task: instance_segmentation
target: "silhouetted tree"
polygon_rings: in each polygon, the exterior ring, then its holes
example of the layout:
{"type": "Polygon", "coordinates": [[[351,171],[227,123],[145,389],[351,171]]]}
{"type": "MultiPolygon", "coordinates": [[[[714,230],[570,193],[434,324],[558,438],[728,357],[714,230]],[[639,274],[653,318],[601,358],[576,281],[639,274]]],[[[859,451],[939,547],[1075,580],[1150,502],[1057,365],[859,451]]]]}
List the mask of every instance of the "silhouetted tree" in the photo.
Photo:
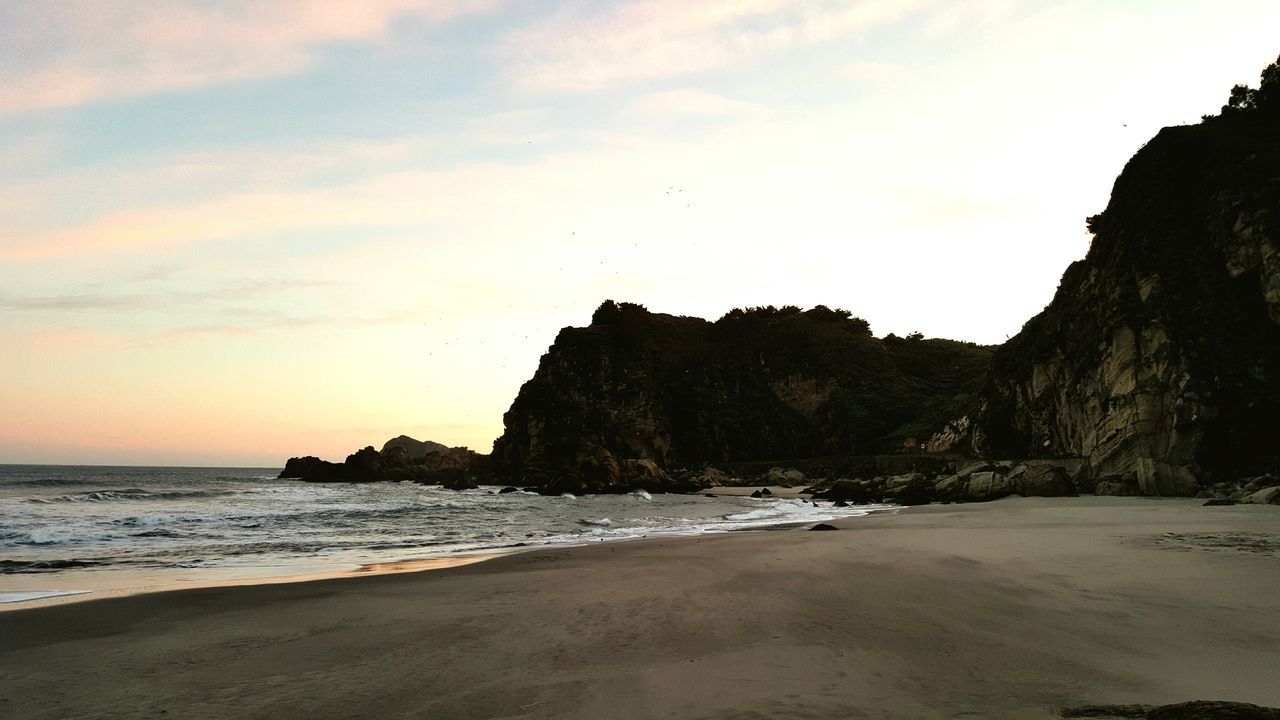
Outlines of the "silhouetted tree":
{"type": "Polygon", "coordinates": [[[1223,115],[1259,111],[1280,114],[1280,57],[1262,70],[1259,87],[1255,90],[1246,85],[1238,84],[1232,87],[1227,103],[1222,109],[1223,115]]]}

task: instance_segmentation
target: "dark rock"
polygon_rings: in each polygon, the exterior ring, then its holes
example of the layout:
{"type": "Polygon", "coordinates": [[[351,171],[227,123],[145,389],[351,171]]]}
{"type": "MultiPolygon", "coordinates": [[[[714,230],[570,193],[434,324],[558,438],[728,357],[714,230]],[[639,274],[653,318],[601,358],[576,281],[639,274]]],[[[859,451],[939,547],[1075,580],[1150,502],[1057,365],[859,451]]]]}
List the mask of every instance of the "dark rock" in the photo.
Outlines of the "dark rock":
{"type": "Polygon", "coordinates": [[[1280,709],[1264,707],[1247,703],[1214,701],[1195,701],[1158,707],[1148,713],[1147,720],[1280,720],[1280,709]]]}
{"type": "MultiPolygon", "coordinates": [[[[1280,124],[1224,114],[1197,125],[1164,128],[1134,155],[1116,181],[1106,210],[1088,221],[1094,237],[1087,256],[1067,268],[1052,303],[995,353],[983,409],[975,419],[974,446],[984,454],[1011,457],[1082,456],[1097,476],[1135,474],[1134,495],[1193,495],[1201,484],[1276,468],[1280,437],[1280,267],[1273,250],[1280,246],[1280,185],[1280,124]]],[[[1128,493],[1128,488],[1099,482],[1098,494],[1128,493]]]]}
{"type": "Polygon", "coordinates": [[[312,482],[347,482],[408,481],[431,484],[449,481],[457,482],[457,478],[487,470],[487,458],[462,447],[448,448],[437,443],[415,440],[406,436],[401,436],[387,442],[381,452],[369,446],[349,455],[343,463],[332,463],[313,457],[291,458],[280,475],[281,478],[299,479],[312,482]]]}
{"type": "Polygon", "coordinates": [[[761,487],[758,492],[765,497],[773,495],[772,491],[766,487],[761,487]]]}
{"type": "Polygon", "coordinates": [[[966,499],[972,501],[986,501],[998,499],[1013,494],[1014,490],[1013,483],[1009,480],[1007,475],[992,471],[984,471],[974,472],[969,476],[966,493],[966,499]]]}
{"type": "MultiPolygon", "coordinates": [[[[787,458],[900,452],[904,436],[929,437],[966,411],[983,385],[991,350],[971,344],[942,340],[876,339],[863,321],[823,307],[804,312],[792,308],[733,311],[717,322],[652,313],[639,306],[607,302],[597,311],[589,327],[563,329],[504,417],[504,432],[493,448],[498,470],[518,478],[529,466],[544,466],[549,474],[577,471],[581,461],[603,448],[619,459],[652,460],[660,468],[787,458]]],[[[802,484],[803,476],[792,476],[779,484],[802,484]]]]}
{"type": "Polygon", "coordinates": [[[511,486],[507,486],[499,490],[497,494],[506,494],[516,492],[518,492],[518,488],[511,486]]]}
{"type": "Polygon", "coordinates": [[[759,490],[758,490],[751,492],[750,497],[759,499],[763,497],[763,493],[759,490]]]}
{"type": "Polygon", "coordinates": [[[463,475],[449,478],[442,483],[442,486],[447,489],[456,491],[478,489],[478,485],[473,478],[463,475]]]}
{"type": "Polygon", "coordinates": [[[1189,702],[1160,706],[1140,705],[1087,705],[1063,709],[1061,715],[1065,718],[1102,718],[1106,719],[1135,718],[1146,720],[1280,720],[1280,709],[1264,707],[1247,703],[1197,700],[1189,702]]]}
{"type": "Polygon", "coordinates": [[[819,523],[808,529],[811,531],[831,531],[838,530],[838,528],[832,525],[824,523],[819,523]]]}
{"type": "Polygon", "coordinates": [[[1130,704],[1132,705],[1089,705],[1067,708],[1062,711],[1062,717],[1069,718],[1146,718],[1148,713],[1153,710],[1156,706],[1130,704]]]}
{"type": "Polygon", "coordinates": [[[342,465],[326,461],[312,456],[290,458],[278,478],[283,479],[297,479],[315,482],[339,482],[343,481],[342,465]]]}
{"type": "Polygon", "coordinates": [[[1241,500],[1242,503],[1280,505],[1280,487],[1269,487],[1250,494],[1241,500]]]}
{"type": "Polygon", "coordinates": [[[1238,504],[1236,500],[1229,498],[1212,498],[1203,503],[1203,506],[1232,506],[1238,504]]]}
{"type": "Polygon", "coordinates": [[[813,498],[832,501],[836,502],[839,507],[841,503],[866,504],[871,502],[870,493],[866,486],[858,481],[846,479],[841,479],[836,481],[826,490],[813,494],[813,498]]]}
{"type": "Polygon", "coordinates": [[[1008,476],[1016,493],[1025,497],[1059,497],[1075,495],[1075,488],[1066,470],[1062,467],[1050,464],[1030,463],[1016,466],[1008,476]]]}
{"type": "Polygon", "coordinates": [[[845,500],[841,499],[840,500],[836,500],[833,504],[834,507],[847,507],[851,504],[845,500]]]}
{"type": "Polygon", "coordinates": [[[884,485],[884,499],[888,502],[906,506],[910,506],[927,504],[932,501],[934,494],[934,484],[921,474],[916,473],[908,475],[887,478],[884,485]]]}
{"type": "Polygon", "coordinates": [[[1122,496],[1130,496],[1139,495],[1141,490],[1136,473],[1127,473],[1122,475],[1108,475],[1099,477],[1093,492],[1097,495],[1122,496]]]}
{"type": "Polygon", "coordinates": [[[792,487],[803,484],[806,480],[805,476],[800,470],[775,467],[755,479],[756,483],[760,484],[784,487],[792,487]]]}

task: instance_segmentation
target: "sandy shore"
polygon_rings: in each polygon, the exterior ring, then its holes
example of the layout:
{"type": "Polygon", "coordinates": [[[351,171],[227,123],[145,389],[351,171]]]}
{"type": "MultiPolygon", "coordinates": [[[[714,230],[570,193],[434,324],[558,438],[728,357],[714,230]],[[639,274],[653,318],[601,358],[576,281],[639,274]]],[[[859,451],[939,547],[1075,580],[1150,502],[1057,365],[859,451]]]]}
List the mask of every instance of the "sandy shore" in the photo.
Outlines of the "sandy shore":
{"type": "Polygon", "coordinates": [[[185,718],[1052,718],[1064,704],[1135,702],[1161,704],[1203,697],[1280,705],[1280,507],[1200,507],[1198,500],[1014,499],[985,504],[915,508],[900,513],[839,521],[838,532],[773,531],[535,551],[445,570],[288,584],[188,590],[0,613],[0,718],[185,718]]]}

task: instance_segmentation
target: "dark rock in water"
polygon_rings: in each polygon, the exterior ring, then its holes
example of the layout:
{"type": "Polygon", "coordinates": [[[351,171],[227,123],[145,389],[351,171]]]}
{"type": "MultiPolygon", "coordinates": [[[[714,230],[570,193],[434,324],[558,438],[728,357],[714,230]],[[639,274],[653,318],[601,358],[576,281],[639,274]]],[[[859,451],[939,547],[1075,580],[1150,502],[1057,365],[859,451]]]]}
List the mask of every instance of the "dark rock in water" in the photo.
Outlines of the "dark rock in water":
{"type": "Polygon", "coordinates": [[[714,494],[708,493],[705,493],[703,497],[712,498],[718,497],[714,494]]]}
{"type": "MultiPolygon", "coordinates": [[[[1088,256],[1067,268],[1052,303],[994,354],[990,384],[974,431],[975,447],[985,454],[1009,457],[1084,457],[1096,476],[1134,474],[1134,495],[1193,495],[1200,484],[1280,468],[1280,267],[1274,250],[1280,247],[1280,184],[1280,122],[1260,111],[1225,113],[1194,126],[1166,127],[1134,155],[1116,181],[1106,210],[1086,222],[1094,237],[1088,256]]],[[[1099,488],[1098,493],[1127,492],[1127,485],[1099,488]]]]}
{"type": "Polygon", "coordinates": [[[841,500],[836,500],[833,504],[834,507],[846,507],[850,506],[850,503],[843,499],[839,499],[841,500]]]}
{"type": "Polygon", "coordinates": [[[339,464],[325,461],[313,456],[290,458],[278,477],[282,479],[300,479],[315,482],[324,482],[329,481],[336,482],[343,481],[343,467],[339,464]]]}
{"type": "Polygon", "coordinates": [[[381,452],[369,446],[349,455],[343,463],[333,463],[314,457],[290,458],[279,477],[287,479],[299,479],[312,482],[351,482],[408,481],[429,484],[442,483],[463,476],[487,470],[487,459],[463,447],[449,448],[439,444],[401,436],[387,442],[381,452]]]}
{"type": "Polygon", "coordinates": [[[838,528],[832,525],[824,523],[819,523],[808,529],[811,531],[831,531],[838,530],[838,528]]]}
{"type": "Polygon", "coordinates": [[[759,499],[763,497],[763,493],[759,490],[758,490],[751,492],[750,497],[759,499]]]}
{"type": "Polygon", "coordinates": [[[518,492],[518,488],[511,486],[506,486],[499,490],[497,494],[506,494],[516,492],[518,492]]]}
{"type": "MultiPolygon", "coordinates": [[[[603,448],[619,461],[650,460],[660,469],[785,458],[900,451],[906,435],[929,437],[967,410],[983,386],[991,349],[947,340],[875,338],[864,321],[831,309],[764,308],[731,312],[717,321],[652,313],[640,306],[608,301],[596,311],[589,326],[562,330],[504,416],[505,431],[493,448],[498,470],[518,478],[531,467],[544,467],[548,476],[579,473],[582,462],[603,448]]],[[[801,484],[804,475],[796,473],[781,484],[801,484]]]]}
{"type": "Polygon", "coordinates": [[[457,491],[465,490],[478,489],[478,485],[473,478],[465,475],[459,475],[450,478],[441,483],[444,488],[457,491]]]}
{"type": "Polygon", "coordinates": [[[766,497],[768,496],[772,496],[773,494],[770,489],[766,487],[761,487],[758,492],[762,495],[766,497]]]}
{"type": "Polygon", "coordinates": [[[1140,718],[1144,720],[1280,720],[1280,709],[1264,707],[1247,703],[1197,700],[1189,702],[1160,706],[1138,705],[1088,705],[1064,709],[1061,714],[1065,718],[1140,718]]]}
{"type": "Polygon", "coordinates": [[[1232,506],[1238,504],[1236,500],[1229,498],[1212,498],[1203,503],[1203,506],[1232,506]]]}

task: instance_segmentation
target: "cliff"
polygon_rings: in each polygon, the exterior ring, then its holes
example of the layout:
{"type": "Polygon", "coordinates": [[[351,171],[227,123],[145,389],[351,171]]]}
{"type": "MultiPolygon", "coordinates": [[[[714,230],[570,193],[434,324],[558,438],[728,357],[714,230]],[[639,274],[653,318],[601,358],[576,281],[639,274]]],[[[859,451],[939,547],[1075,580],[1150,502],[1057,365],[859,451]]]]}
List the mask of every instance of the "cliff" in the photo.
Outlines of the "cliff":
{"type": "Polygon", "coordinates": [[[991,377],[974,435],[974,447],[982,454],[1005,457],[1085,457],[1093,480],[1105,492],[1162,495],[1192,494],[1199,485],[1277,469],[1280,452],[1280,211],[1280,117],[1258,112],[1226,112],[1195,126],[1165,128],[1132,158],[1115,183],[1107,209],[1087,222],[1095,235],[1087,257],[1067,268],[1052,303],[994,354],[991,377]]]}
{"type": "Polygon", "coordinates": [[[505,430],[494,446],[494,462],[501,472],[546,486],[604,491],[628,488],[628,462],[645,461],[660,473],[645,484],[663,489],[666,470],[716,463],[874,453],[917,444],[974,407],[990,361],[990,349],[955,341],[873,337],[864,321],[821,306],[803,313],[798,308],[737,310],[716,321],[651,313],[639,306],[607,302],[601,306],[588,327],[563,329],[504,417],[505,430]]]}

